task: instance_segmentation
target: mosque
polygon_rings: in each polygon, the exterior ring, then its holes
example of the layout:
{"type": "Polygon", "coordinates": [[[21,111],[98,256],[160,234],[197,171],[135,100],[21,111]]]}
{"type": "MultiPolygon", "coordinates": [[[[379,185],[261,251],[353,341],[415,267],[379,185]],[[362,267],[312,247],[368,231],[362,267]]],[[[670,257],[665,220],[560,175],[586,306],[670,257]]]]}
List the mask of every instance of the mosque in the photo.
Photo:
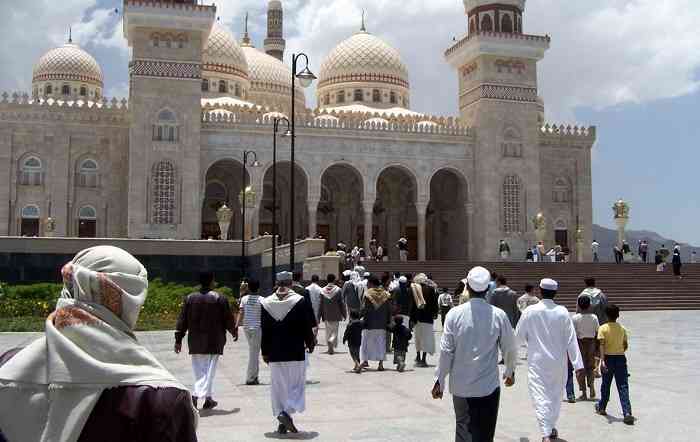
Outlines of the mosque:
{"type": "MultiPolygon", "coordinates": [[[[579,247],[592,241],[591,151],[596,139],[595,127],[566,126],[544,122],[544,101],[538,96],[537,65],[549,47],[550,37],[523,33],[525,0],[465,0],[465,35],[444,51],[445,60],[454,70],[459,86],[454,117],[428,115],[411,110],[411,94],[430,94],[429,90],[411,90],[411,75],[399,52],[363,26],[326,55],[317,73],[316,108],[307,102],[301,82],[292,83],[291,67],[285,62],[284,14],[281,0],[269,0],[267,38],[256,45],[245,31],[240,41],[217,20],[216,6],[200,5],[197,0],[123,0],[123,33],[131,50],[129,99],[105,99],[105,79],[100,64],[74,41],[50,50],[35,63],[31,92],[0,95],[0,201],[0,235],[115,238],[202,239],[220,236],[216,212],[224,203],[234,211],[228,237],[237,239],[271,233],[274,210],[282,241],[290,241],[290,223],[294,219],[296,236],[327,238],[329,248],[338,242],[365,244],[374,237],[397,259],[396,240],[407,237],[412,260],[497,259],[499,239],[507,239],[516,258],[535,242],[538,225],[547,244],[579,247]],[[296,127],[294,168],[290,161],[290,142],[284,122],[277,136],[276,167],[277,204],[273,204],[273,130],[276,117],[290,117],[294,100],[296,127]],[[254,158],[243,168],[243,157],[248,150],[254,158]],[[246,206],[245,229],[241,221],[243,202],[246,206]]],[[[580,256],[591,259],[587,246],[580,256]]]]}

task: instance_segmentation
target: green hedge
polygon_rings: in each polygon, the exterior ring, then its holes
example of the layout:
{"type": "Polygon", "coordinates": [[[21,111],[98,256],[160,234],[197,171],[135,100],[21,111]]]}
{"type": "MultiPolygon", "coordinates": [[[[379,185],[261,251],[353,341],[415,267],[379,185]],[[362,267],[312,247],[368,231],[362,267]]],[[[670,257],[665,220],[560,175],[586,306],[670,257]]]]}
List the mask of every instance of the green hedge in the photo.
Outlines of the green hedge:
{"type": "MultiPolygon", "coordinates": [[[[53,283],[39,283],[37,284],[12,286],[0,284],[0,332],[11,331],[43,331],[43,320],[54,310],[56,301],[60,294],[62,285],[53,283]]],[[[149,283],[148,295],[140,316],[137,330],[150,330],[173,329],[180,309],[185,296],[198,290],[198,286],[186,286],[172,283],[168,283],[155,279],[149,283]]],[[[237,307],[238,303],[233,291],[227,287],[216,287],[218,292],[228,297],[233,309],[237,307]]]]}

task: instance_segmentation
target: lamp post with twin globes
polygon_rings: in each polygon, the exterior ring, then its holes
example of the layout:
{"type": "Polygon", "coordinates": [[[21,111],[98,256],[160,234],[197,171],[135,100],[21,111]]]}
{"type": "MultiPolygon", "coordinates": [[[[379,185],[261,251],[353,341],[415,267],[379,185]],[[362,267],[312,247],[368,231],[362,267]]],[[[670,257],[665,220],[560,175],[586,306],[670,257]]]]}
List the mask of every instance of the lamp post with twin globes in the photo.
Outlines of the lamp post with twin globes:
{"type": "Polygon", "coordinates": [[[241,256],[242,254],[242,273],[245,277],[246,265],[246,209],[251,198],[255,199],[255,194],[252,189],[252,186],[247,185],[247,167],[258,167],[259,165],[256,152],[250,151],[243,151],[242,184],[243,188],[239,197],[242,208],[242,219],[241,223],[242,229],[241,256]]]}
{"type": "Polygon", "coordinates": [[[276,171],[277,155],[277,135],[279,131],[279,126],[283,121],[288,126],[282,137],[291,137],[290,122],[286,117],[282,117],[273,119],[273,150],[272,173],[272,236],[273,236],[271,261],[272,277],[272,281],[274,285],[277,272],[276,269],[276,252],[278,232],[276,213],[277,213],[277,175],[276,171]]]}

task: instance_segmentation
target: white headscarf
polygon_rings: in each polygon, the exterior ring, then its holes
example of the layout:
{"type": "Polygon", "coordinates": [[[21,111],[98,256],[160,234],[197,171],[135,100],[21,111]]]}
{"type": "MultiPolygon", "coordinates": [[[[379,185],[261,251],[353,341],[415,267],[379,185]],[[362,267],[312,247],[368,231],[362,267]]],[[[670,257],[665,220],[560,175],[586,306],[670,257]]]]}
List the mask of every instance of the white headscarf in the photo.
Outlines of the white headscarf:
{"type": "Polygon", "coordinates": [[[82,251],[62,269],[64,286],[55,310],[46,320],[45,336],[35,341],[18,353],[0,368],[0,428],[9,441],[76,442],[103,390],[116,387],[129,386],[173,387],[188,391],[156,359],[153,355],[136,341],[133,332],[141,307],[145,302],[148,284],[147,273],[139,261],[123,250],[109,246],[99,246],[82,251]]]}

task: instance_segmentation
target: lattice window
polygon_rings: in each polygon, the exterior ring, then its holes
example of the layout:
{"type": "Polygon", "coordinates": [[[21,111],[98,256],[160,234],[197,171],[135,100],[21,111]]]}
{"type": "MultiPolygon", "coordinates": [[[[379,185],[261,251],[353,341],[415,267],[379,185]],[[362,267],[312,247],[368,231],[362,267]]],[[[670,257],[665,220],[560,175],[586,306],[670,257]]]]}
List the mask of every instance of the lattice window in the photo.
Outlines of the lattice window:
{"type": "Polygon", "coordinates": [[[501,32],[508,33],[512,33],[513,31],[513,22],[510,15],[505,13],[501,21],[501,32]]]}
{"type": "Polygon", "coordinates": [[[82,97],[86,97],[88,95],[87,88],[86,86],[81,86],[80,89],[80,96],[82,97]]]}
{"type": "Polygon", "coordinates": [[[97,217],[97,213],[95,208],[91,206],[82,206],[79,211],[78,218],[81,220],[95,220],[97,217]]]}
{"type": "Polygon", "coordinates": [[[228,89],[226,81],[222,80],[220,80],[219,83],[219,93],[227,93],[228,91],[228,89]]]}
{"type": "Polygon", "coordinates": [[[206,79],[205,78],[202,82],[202,92],[208,92],[209,90],[209,81],[206,79]]]}
{"type": "Polygon", "coordinates": [[[45,88],[45,93],[46,95],[50,95],[54,92],[51,91],[53,90],[52,85],[48,84],[45,88]]]}
{"type": "Polygon", "coordinates": [[[390,91],[390,103],[393,104],[397,104],[397,97],[396,93],[392,91],[391,93],[390,91]]]}
{"type": "Polygon", "coordinates": [[[23,160],[20,166],[18,180],[20,185],[39,186],[43,184],[44,178],[43,165],[41,160],[35,156],[30,156],[23,160]]]}
{"type": "Polygon", "coordinates": [[[153,141],[165,142],[169,142],[173,143],[179,141],[179,128],[177,125],[177,121],[174,113],[167,109],[160,112],[158,116],[158,123],[153,125],[153,132],[152,137],[153,141]]]}
{"type": "Polygon", "coordinates": [[[175,206],[176,184],[175,168],[169,161],[162,161],[155,164],[153,168],[152,177],[153,184],[152,189],[152,195],[153,199],[152,208],[152,220],[153,224],[174,224],[175,218],[175,206]]]}
{"type": "Polygon", "coordinates": [[[62,88],[62,94],[67,96],[71,94],[71,89],[69,85],[63,85],[62,88]]]}
{"type": "Polygon", "coordinates": [[[522,183],[518,176],[511,175],[505,178],[503,186],[503,233],[517,233],[522,232],[521,228],[522,190],[522,183]]]}
{"type": "Polygon", "coordinates": [[[345,101],[345,93],[344,91],[340,91],[337,93],[336,102],[339,103],[344,103],[345,101]]]}
{"type": "Polygon", "coordinates": [[[84,159],[80,164],[78,171],[77,183],[79,187],[83,187],[94,188],[99,186],[99,169],[98,165],[96,161],[91,159],[84,159]]]}
{"type": "Polygon", "coordinates": [[[363,92],[361,89],[357,89],[355,90],[354,91],[354,101],[359,102],[363,101],[363,92]]]}

